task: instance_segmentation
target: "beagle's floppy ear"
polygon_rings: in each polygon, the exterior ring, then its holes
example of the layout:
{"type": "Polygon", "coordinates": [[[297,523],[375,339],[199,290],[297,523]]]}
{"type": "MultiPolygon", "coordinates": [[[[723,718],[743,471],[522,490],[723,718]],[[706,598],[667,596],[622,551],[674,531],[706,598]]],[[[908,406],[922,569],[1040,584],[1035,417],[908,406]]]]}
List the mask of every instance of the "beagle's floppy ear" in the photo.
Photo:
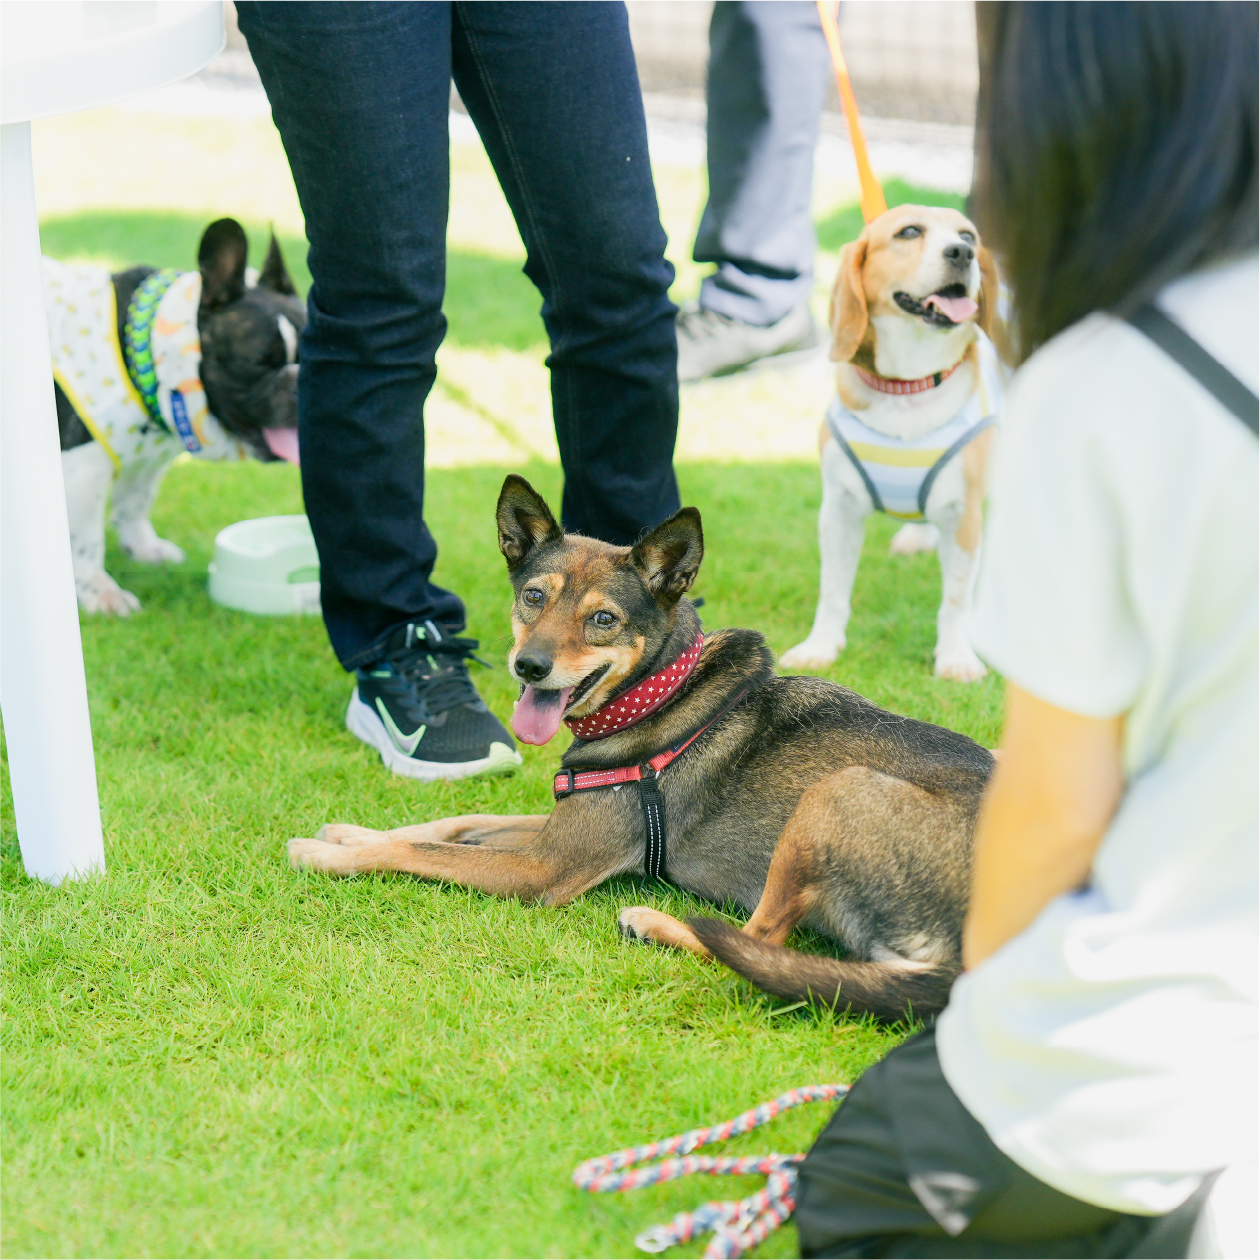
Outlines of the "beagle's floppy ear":
{"type": "Polygon", "coordinates": [[[564,535],[544,500],[525,479],[514,473],[506,478],[501,490],[496,510],[496,518],[500,549],[508,564],[509,572],[514,572],[533,550],[544,542],[559,540],[564,535]]]}
{"type": "Polygon", "coordinates": [[[831,295],[829,317],[833,340],[829,357],[832,362],[848,362],[857,351],[865,335],[868,322],[867,305],[862,274],[867,254],[867,240],[865,234],[841,250],[839,266],[831,295]]]}
{"type": "Polygon", "coordinates": [[[994,337],[994,325],[998,320],[999,283],[996,265],[991,253],[987,248],[980,246],[977,250],[977,260],[981,275],[981,288],[979,297],[977,323],[987,336],[994,337]]]}

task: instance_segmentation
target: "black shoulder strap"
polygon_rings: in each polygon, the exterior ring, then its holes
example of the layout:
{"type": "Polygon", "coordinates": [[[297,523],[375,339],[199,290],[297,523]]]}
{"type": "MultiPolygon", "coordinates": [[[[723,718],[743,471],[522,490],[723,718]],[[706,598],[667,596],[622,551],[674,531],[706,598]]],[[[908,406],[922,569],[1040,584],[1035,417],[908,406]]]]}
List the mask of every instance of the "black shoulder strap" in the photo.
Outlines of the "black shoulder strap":
{"type": "Polygon", "coordinates": [[[1127,322],[1144,334],[1194,378],[1255,434],[1260,434],[1260,399],[1177,324],[1151,303],[1147,303],[1130,316],[1127,322]]]}

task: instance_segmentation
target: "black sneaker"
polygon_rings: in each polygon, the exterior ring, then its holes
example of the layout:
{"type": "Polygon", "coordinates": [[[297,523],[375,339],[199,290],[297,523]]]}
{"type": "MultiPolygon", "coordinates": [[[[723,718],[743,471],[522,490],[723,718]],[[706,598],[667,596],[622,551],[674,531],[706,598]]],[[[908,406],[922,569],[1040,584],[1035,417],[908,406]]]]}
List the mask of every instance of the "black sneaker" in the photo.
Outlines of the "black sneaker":
{"type": "Polygon", "coordinates": [[[476,640],[445,635],[431,622],[399,628],[387,642],[385,658],[370,668],[356,671],[357,684],[347,711],[346,724],[351,733],[378,750],[385,765],[396,774],[423,780],[451,779],[510,772],[523,763],[510,733],[489,710],[469,678],[467,662],[479,644],[476,640]]]}
{"type": "Polygon", "coordinates": [[[807,303],[800,304],[775,323],[765,327],[751,325],[704,308],[693,302],[681,309],[676,321],[678,348],[678,376],[681,383],[769,364],[786,366],[817,356],[823,340],[807,303]]]}

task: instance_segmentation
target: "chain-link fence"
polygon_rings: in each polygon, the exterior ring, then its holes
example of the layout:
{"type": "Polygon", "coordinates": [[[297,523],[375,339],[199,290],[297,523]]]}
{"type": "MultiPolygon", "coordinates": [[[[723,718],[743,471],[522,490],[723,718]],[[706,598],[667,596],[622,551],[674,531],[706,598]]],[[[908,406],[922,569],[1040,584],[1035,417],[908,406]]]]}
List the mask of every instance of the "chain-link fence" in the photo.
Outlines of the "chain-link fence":
{"type": "MultiPolygon", "coordinates": [[[[849,70],[862,112],[877,117],[971,124],[974,118],[977,70],[973,4],[968,0],[846,0],[841,9],[840,31],[849,70]]],[[[713,5],[707,0],[630,0],[627,6],[642,84],[647,91],[702,95],[708,52],[708,24],[713,5]]],[[[833,87],[831,109],[840,108],[833,87]]]]}

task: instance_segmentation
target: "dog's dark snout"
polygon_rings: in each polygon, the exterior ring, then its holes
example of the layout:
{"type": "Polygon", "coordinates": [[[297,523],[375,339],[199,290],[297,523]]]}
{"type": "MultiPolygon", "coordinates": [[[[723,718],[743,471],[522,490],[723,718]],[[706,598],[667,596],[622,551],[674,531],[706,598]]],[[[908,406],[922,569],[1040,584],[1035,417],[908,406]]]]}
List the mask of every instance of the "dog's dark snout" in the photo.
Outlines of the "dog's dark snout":
{"type": "Polygon", "coordinates": [[[943,256],[948,262],[957,267],[969,266],[975,256],[975,251],[972,246],[964,242],[956,242],[946,247],[943,252],[943,256]]]}
{"type": "Polygon", "coordinates": [[[534,684],[545,678],[551,671],[553,663],[551,658],[541,654],[522,654],[517,656],[514,667],[517,676],[527,683],[534,684]]]}

